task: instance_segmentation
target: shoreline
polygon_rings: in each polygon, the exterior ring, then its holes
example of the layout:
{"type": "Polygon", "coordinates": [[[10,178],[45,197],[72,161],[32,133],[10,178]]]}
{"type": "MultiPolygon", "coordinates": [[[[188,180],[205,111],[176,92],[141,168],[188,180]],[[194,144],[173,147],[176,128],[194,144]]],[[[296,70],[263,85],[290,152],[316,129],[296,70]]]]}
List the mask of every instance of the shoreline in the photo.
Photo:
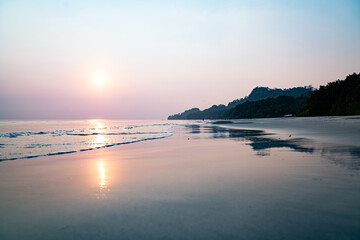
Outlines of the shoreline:
{"type": "MultiPolygon", "coordinates": [[[[191,121],[187,124],[183,122],[183,125],[173,126],[177,128],[188,125],[192,125],[221,127],[225,129],[262,131],[268,135],[269,140],[294,141],[304,139],[304,141],[297,141],[297,144],[303,145],[302,147],[309,147],[309,144],[322,145],[332,148],[346,147],[355,149],[360,148],[360,116],[333,116],[329,117],[326,116],[322,117],[267,118],[253,119],[237,119],[222,121],[224,120],[207,121],[203,122],[195,121],[191,121]]],[[[82,149],[75,151],[50,153],[42,155],[28,156],[20,158],[5,159],[1,159],[0,163],[8,161],[32,159],[42,157],[49,157],[61,155],[65,155],[111,148],[124,145],[131,145],[135,143],[171,138],[176,131],[175,130],[167,136],[143,139],[120,143],[112,144],[100,147],[86,149],[82,149]]],[[[172,123],[178,121],[178,120],[168,122],[172,123]]]]}
{"type": "Polygon", "coordinates": [[[248,129],[268,131],[277,135],[283,138],[287,138],[288,136],[312,139],[321,142],[342,145],[347,145],[356,147],[360,147],[360,116],[324,116],[322,117],[304,117],[282,118],[272,118],[250,119],[242,119],[230,120],[234,123],[226,124],[216,124],[216,126],[222,126],[227,128],[240,129],[248,129]]]}

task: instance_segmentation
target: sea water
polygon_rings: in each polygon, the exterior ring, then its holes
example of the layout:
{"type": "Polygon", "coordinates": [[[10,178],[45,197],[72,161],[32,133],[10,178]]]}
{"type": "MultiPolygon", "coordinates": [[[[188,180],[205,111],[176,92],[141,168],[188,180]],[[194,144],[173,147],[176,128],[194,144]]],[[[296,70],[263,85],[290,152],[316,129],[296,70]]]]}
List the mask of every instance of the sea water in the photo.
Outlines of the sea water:
{"type": "Polygon", "coordinates": [[[0,161],[12,160],[37,157],[42,156],[64,154],[109,147],[122,144],[126,144],[169,137],[173,134],[173,127],[181,123],[177,123],[165,121],[135,121],[113,120],[78,120],[74,121],[0,121],[0,161]]]}

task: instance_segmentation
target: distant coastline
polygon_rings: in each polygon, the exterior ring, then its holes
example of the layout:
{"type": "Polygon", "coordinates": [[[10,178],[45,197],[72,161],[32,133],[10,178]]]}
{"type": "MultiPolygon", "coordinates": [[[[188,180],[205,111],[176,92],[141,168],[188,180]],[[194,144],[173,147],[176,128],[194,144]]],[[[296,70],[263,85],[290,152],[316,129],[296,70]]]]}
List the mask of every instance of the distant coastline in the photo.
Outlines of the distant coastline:
{"type": "Polygon", "coordinates": [[[185,120],[208,119],[229,119],[252,118],[282,117],[287,116],[337,116],[360,115],[360,74],[353,73],[345,78],[345,80],[338,80],[333,82],[329,82],[326,86],[322,86],[318,89],[314,89],[312,86],[298,87],[287,89],[272,89],[265,87],[255,87],[250,94],[243,98],[232,101],[227,106],[220,104],[201,111],[199,108],[193,108],[180,113],[169,116],[167,120],[185,120]]]}

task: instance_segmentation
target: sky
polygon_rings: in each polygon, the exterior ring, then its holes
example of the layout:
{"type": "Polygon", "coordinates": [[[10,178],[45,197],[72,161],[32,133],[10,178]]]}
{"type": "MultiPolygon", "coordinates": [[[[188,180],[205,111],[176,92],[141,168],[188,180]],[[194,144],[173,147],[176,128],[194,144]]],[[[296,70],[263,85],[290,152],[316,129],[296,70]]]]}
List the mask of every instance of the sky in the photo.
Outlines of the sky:
{"type": "Polygon", "coordinates": [[[59,0],[36,1],[32,0],[0,0],[0,119],[79,119],[100,118],[119,119],[166,119],[168,115],[178,113],[193,107],[208,108],[215,104],[226,104],[232,100],[244,97],[255,87],[286,88],[311,85],[317,87],[345,77],[354,72],[360,73],[360,0],[298,0],[257,1],[253,0],[222,1],[206,0],[159,1],[59,0]]]}

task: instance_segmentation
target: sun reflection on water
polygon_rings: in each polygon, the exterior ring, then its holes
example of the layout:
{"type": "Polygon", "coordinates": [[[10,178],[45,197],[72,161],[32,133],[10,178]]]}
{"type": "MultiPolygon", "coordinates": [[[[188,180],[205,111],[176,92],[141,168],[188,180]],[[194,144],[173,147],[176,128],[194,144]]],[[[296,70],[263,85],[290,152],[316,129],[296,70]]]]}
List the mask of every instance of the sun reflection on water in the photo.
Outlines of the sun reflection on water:
{"type": "Polygon", "coordinates": [[[98,148],[102,147],[106,145],[107,140],[104,135],[96,135],[96,136],[93,141],[92,144],[92,148],[98,148]]]}
{"type": "MultiPolygon", "coordinates": [[[[107,194],[110,190],[109,185],[110,180],[109,179],[108,171],[109,166],[107,166],[107,162],[105,158],[103,156],[103,152],[101,149],[97,158],[96,162],[97,180],[97,184],[98,190],[97,199],[103,199],[107,198],[107,194]]],[[[91,132],[94,133],[89,140],[89,145],[90,143],[91,148],[101,148],[105,146],[109,143],[110,139],[105,135],[106,131],[106,127],[105,126],[101,121],[97,120],[90,120],[90,121],[93,126],[91,129],[91,132]]]]}
{"type": "Polygon", "coordinates": [[[104,147],[111,142],[109,138],[104,135],[105,131],[105,128],[103,123],[97,120],[92,120],[92,122],[95,126],[93,129],[93,130],[96,135],[93,135],[91,140],[90,141],[91,148],[100,148],[104,147]]]}

